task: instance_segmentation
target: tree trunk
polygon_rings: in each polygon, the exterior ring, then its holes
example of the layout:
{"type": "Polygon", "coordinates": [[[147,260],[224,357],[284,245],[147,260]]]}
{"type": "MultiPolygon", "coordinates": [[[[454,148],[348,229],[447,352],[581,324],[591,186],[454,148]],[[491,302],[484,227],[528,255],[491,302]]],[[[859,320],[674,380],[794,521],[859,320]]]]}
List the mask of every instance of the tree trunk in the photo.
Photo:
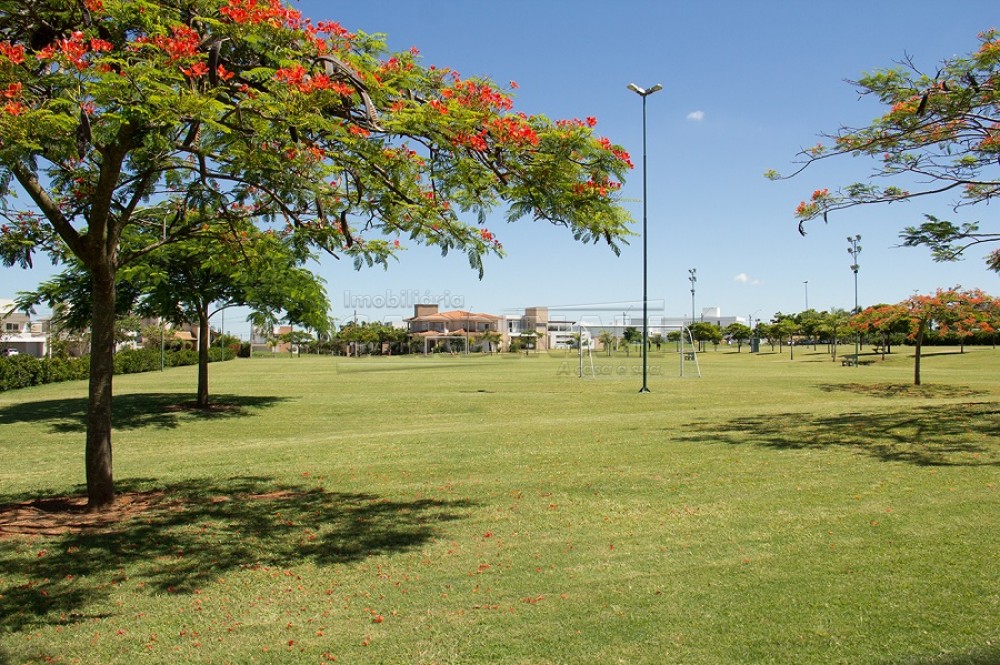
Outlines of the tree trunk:
{"type": "Polygon", "coordinates": [[[113,268],[96,269],[91,271],[93,306],[91,329],[91,345],[85,464],[88,500],[87,512],[97,512],[109,508],[114,502],[115,496],[112,467],[112,387],[114,370],[115,296],[115,277],[113,268]]]}
{"type": "Polygon", "coordinates": [[[196,404],[197,408],[207,408],[209,404],[208,372],[210,335],[208,309],[209,303],[199,303],[198,308],[199,327],[198,342],[198,380],[196,404]]]}
{"type": "Polygon", "coordinates": [[[917,334],[915,340],[914,382],[914,385],[921,385],[920,367],[921,363],[921,356],[922,342],[926,323],[922,320],[919,322],[917,334]]]}

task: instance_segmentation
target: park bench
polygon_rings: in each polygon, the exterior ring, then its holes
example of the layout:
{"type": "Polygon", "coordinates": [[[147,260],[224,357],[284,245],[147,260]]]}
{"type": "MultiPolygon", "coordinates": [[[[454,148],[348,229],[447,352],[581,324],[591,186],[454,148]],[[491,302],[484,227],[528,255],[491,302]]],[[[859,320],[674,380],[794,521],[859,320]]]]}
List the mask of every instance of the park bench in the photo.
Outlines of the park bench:
{"type": "Polygon", "coordinates": [[[871,359],[859,359],[858,355],[852,354],[842,356],[842,366],[857,366],[874,364],[875,361],[871,359]]]}

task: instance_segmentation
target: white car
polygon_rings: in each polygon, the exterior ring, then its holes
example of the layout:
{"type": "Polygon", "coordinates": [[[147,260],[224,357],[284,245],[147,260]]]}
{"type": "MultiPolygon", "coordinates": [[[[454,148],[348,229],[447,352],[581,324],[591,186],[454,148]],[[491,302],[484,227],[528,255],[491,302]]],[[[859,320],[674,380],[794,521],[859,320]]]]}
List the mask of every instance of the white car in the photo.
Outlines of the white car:
{"type": "Polygon", "coordinates": [[[3,355],[6,356],[12,356],[19,355],[19,351],[15,349],[9,348],[3,350],[3,355]]]}

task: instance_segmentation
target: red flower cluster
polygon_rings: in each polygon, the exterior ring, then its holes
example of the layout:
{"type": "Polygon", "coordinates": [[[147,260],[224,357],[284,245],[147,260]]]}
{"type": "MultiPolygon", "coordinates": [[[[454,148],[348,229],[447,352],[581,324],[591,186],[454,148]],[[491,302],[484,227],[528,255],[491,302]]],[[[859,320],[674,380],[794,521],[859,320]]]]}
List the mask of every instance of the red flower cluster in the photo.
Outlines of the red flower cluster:
{"type": "Polygon", "coordinates": [[[346,48],[353,39],[356,36],[342,27],[339,23],[331,21],[322,21],[314,26],[306,18],[305,35],[306,39],[314,46],[319,54],[326,54],[330,49],[330,42],[319,35],[326,34],[342,41],[335,46],[346,48]]]}
{"type": "Polygon", "coordinates": [[[285,6],[281,0],[229,0],[228,5],[220,9],[219,13],[235,23],[254,25],[265,23],[275,27],[282,27],[299,28],[302,24],[302,17],[300,12],[285,6]]]}
{"type": "Polygon", "coordinates": [[[473,81],[456,81],[454,87],[442,90],[442,96],[446,98],[453,98],[462,105],[474,109],[489,109],[510,110],[514,104],[510,97],[486,84],[479,84],[473,81]]]}
{"type": "Polygon", "coordinates": [[[570,120],[565,119],[557,120],[555,124],[556,126],[561,128],[580,127],[593,127],[598,123],[595,117],[591,116],[585,121],[578,118],[574,118],[570,120]]]}
{"type": "Polygon", "coordinates": [[[199,60],[190,67],[186,68],[182,67],[181,72],[186,76],[190,78],[200,78],[208,73],[208,67],[206,63],[199,60]]]}
{"type": "Polygon", "coordinates": [[[20,64],[24,62],[25,58],[25,51],[23,45],[14,45],[9,42],[0,43],[0,54],[12,63],[15,64],[20,64]]]}
{"type": "Polygon", "coordinates": [[[166,52],[172,62],[198,55],[198,48],[201,38],[197,31],[185,25],[171,27],[172,36],[159,35],[153,38],[141,37],[134,41],[138,44],[150,43],[166,52]]]}
{"type": "Polygon", "coordinates": [[[796,208],[795,213],[796,217],[810,217],[816,214],[819,209],[818,205],[815,203],[808,203],[801,201],[796,208]]]}
{"type": "Polygon", "coordinates": [[[603,137],[599,139],[600,145],[606,150],[610,152],[620,161],[626,164],[631,169],[635,167],[628,152],[622,149],[615,147],[608,138],[603,137]]]}
{"type": "Polygon", "coordinates": [[[607,196],[610,191],[615,191],[621,188],[621,183],[605,178],[599,181],[589,180],[584,183],[579,183],[574,186],[573,190],[575,194],[597,193],[601,196],[607,196]]]}
{"type": "Polygon", "coordinates": [[[454,137],[453,142],[456,145],[468,147],[476,151],[485,152],[488,148],[488,144],[485,138],[487,134],[486,130],[483,130],[478,133],[473,135],[463,132],[461,132],[454,137]]]}
{"type": "Polygon", "coordinates": [[[281,68],[275,71],[275,79],[281,82],[286,83],[303,94],[308,94],[318,90],[331,90],[345,96],[351,95],[354,91],[348,84],[331,78],[325,74],[318,74],[310,75],[308,71],[299,64],[289,68],[281,68]]]}
{"type": "Polygon", "coordinates": [[[319,21],[316,26],[317,31],[339,37],[347,40],[351,40],[354,38],[354,34],[348,31],[337,22],[333,21],[319,21]]]}
{"type": "MultiPolygon", "coordinates": [[[[78,70],[83,70],[88,66],[85,57],[89,50],[88,45],[83,32],[76,31],[67,39],[61,39],[56,41],[38,52],[36,56],[39,60],[52,60],[59,53],[66,57],[78,70]]],[[[101,40],[93,40],[102,46],[108,43],[101,40]]]]}
{"type": "Polygon", "coordinates": [[[520,116],[496,117],[489,122],[488,127],[492,135],[502,141],[518,146],[531,145],[536,147],[539,143],[539,137],[532,127],[520,116]]]}

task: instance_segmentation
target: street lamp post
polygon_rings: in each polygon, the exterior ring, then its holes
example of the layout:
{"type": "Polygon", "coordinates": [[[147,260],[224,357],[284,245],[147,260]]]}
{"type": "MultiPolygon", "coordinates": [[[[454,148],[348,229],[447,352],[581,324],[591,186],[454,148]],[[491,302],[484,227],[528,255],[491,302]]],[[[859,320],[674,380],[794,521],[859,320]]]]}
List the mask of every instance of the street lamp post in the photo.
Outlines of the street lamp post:
{"type": "MultiPolygon", "coordinates": [[[[859,243],[861,239],[860,233],[852,237],[848,237],[847,240],[850,244],[848,252],[852,257],[852,264],[850,267],[854,276],[854,308],[853,312],[855,315],[859,312],[858,295],[858,273],[859,269],[858,256],[861,253],[862,249],[859,243]]],[[[859,366],[857,362],[860,350],[860,332],[856,333],[855,348],[855,366],[859,366]]]]}
{"type": "Polygon", "coordinates": [[[648,358],[647,340],[648,336],[647,260],[647,247],[648,243],[647,224],[647,161],[646,138],[646,97],[662,89],[662,84],[656,84],[646,90],[633,83],[629,83],[627,87],[642,97],[642,134],[643,156],[643,256],[643,312],[642,357],[642,386],[639,392],[650,392],[647,384],[648,358]]]}
{"type": "Polygon", "coordinates": [[[689,274],[689,280],[691,284],[691,289],[690,289],[692,301],[691,326],[696,322],[695,313],[696,309],[695,304],[695,284],[697,280],[696,275],[696,268],[692,268],[688,270],[689,274]]]}

